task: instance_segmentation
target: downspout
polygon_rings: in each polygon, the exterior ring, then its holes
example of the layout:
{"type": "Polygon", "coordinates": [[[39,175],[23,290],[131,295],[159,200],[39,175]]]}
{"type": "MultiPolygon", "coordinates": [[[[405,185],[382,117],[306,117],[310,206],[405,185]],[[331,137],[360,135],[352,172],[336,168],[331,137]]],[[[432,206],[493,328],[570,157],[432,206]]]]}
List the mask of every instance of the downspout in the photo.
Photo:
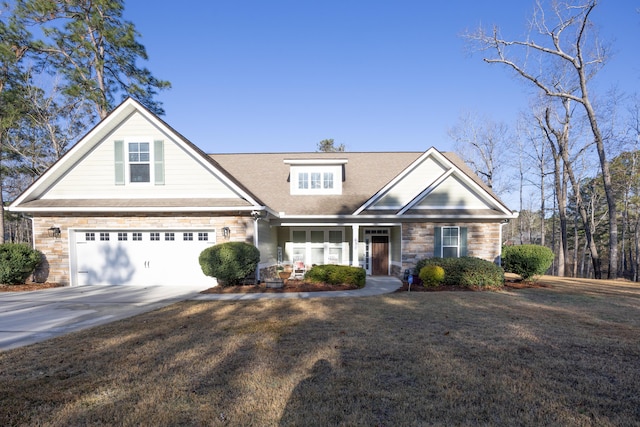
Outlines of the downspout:
{"type": "Polygon", "coordinates": [[[503,226],[504,226],[509,224],[509,220],[505,220],[504,222],[500,223],[499,230],[498,254],[497,260],[497,264],[498,266],[502,266],[502,261],[501,257],[503,240],[503,226]]]}

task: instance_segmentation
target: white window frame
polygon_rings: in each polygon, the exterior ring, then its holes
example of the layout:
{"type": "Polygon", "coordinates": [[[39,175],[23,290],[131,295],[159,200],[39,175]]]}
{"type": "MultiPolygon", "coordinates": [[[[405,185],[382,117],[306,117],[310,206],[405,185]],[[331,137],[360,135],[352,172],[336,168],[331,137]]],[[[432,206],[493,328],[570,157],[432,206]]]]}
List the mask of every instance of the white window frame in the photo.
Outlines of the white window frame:
{"type": "Polygon", "coordinates": [[[440,241],[441,239],[440,246],[440,256],[444,259],[444,248],[456,248],[456,258],[460,258],[460,251],[461,235],[459,226],[441,226],[440,241]],[[457,244],[453,245],[449,244],[445,245],[445,228],[450,230],[455,229],[456,231],[457,244]]]}
{"type": "Polygon", "coordinates": [[[323,260],[322,264],[330,264],[331,250],[339,249],[341,254],[341,259],[338,260],[338,265],[348,265],[349,261],[348,242],[345,242],[345,232],[344,228],[336,227],[332,227],[328,228],[320,227],[303,228],[299,227],[292,227],[290,231],[289,241],[290,249],[288,256],[293,263],[301,261],[308,266],[312,266],[312,250],[323,248],[323,260]],[[311,232],[318,232],[323,231],[323,242],[311,242],[311,232]],[[341,243],[330,243],[330,232],[339,232],[341,235],[341,243]],[[293,235],[294,232],[305,232],[305,242],[294,242],[293,235]],[[297,259],[295,253],[304,252],[304,260],[297,259]]]}
{"type": "Polygon", "coordinates": [[[290,172],[290,195],[330,195],[342,193],[342,165],[291,165],[290,172]]]}
{"type": "Polygon", "coordinates": [[[154,142],[153,138],[147,137],[142,137],[140,138],[133,138],[125,139],[124,141],[125,173],[125,180],[128,184],[145,186],[146,185],[153,185],[155,181],[154,160],[154,142]],[[148,144],[149,150],[149,161],[130,161],[130,152],[129,147],[131,143],[143,143],[148,144]],[[149,168],[149,181],[131,181],[131,166],[136,164],[146,164],[149,168]]]}

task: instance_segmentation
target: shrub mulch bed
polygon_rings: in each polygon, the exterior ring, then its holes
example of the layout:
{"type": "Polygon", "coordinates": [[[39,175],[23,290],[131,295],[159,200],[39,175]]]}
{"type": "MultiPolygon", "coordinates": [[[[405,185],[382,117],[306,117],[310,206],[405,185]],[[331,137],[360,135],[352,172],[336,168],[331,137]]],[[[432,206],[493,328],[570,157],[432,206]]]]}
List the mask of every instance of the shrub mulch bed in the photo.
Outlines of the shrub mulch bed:
{"type": "Polygon", "coordinates": [[[50,288],[61,287],[62,285],[57,283],[49,282],[43,283],[28,283],[24,284],[10,285],[0,284],[0,292],[18,292],[33,291],[37,290],[50,288]]]}
{"type": "MultiPolygon", "coordinates": [[[[423,286],[422,283],[412,284],[410,288],[408,283],[404,281],[402,286],[394,292],[429,292],[452,291],[483,291],[486,289],[478,288],[471,288],[463,286],[444,285],[438,286],[423,286]]],[[[520,278],[510,277],[505,278],[504,289],[507,290],[513,290],[531,288],[547,288],[552,286],[540,282],[524,281],[520,278]]]]}
{"type": "Polygon", "coordinates": [[[311,283],[298,280],[287,280],[284,284],[282,288],[266,288],[266,283],[230,286],[219,286],[213,287],[201,292],[204,294],[221,294],[244,293],[276,293],[299,292],[340,291],[358,289],[355,286],[343,284],[337,285],[318,283],[311,283]]]}

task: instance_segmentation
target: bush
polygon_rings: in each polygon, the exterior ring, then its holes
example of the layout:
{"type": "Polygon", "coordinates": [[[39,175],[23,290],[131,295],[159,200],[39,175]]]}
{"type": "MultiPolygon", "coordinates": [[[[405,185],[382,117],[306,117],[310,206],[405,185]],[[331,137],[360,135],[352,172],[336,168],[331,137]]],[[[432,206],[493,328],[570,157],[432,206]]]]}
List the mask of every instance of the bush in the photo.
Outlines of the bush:
{"type": "Polygon", "coordinates": [[[28,244],[7,243],[0,245],[0,283],[12,285],[19,284],[24,284],[26,280],[35,270],[42,260],[42,255],[39,251],[32,249],[28,244]]]}
{"type": "Polygon", "coordinates": [[[417,263],[416,268],[420,272],[425,266],[432,265],[443,267],[445,274],[443,285],[461,286],[473,288],[501,288],[504,284],[504,272],[501,267],[491,262],[477,258],[471,257],[462,257],[458,258],[430,258],[421,260],[417,263]]]}
{"type": "Polygon", "coordinates": [[[202,251],[199,257],[199,262],[203,272],[205,275],[217,278],[220,283],[225,286],[232,286],[240,283],[242,279],[255,272],[260,258],[259,250],[255,246],[242,242],[228,242],[212,246],[202,251]]]}
{"type": "Polygon", "coordinates": [[[329,264],[327,265],[317,265],[312,267],[305,275],[305,279],[315,283],[342,284],[347,284],[359,287],[359,288],[364,287],[366,279],[366,273],[364,269],[356,267],[329,264]]]}
{"type": "Polygon", "coordinates": [[[433,264],[435,265],[428,265],[422,268],[419,273],[419,276],[425,286],[436,286],[440,285],[444,281],[445,275],[445,270],[441,266],[433,264]]]}
{"type": "Polygon", "coordinates": [[[502,260],[505,271],[520,275],[525,280],[529,280],[531,277],[544,274],[551,265],[554,259],[554,254],[552,250],[546,247],[538,245],[530,245],[507,246],[503,247],[502,260]]]}

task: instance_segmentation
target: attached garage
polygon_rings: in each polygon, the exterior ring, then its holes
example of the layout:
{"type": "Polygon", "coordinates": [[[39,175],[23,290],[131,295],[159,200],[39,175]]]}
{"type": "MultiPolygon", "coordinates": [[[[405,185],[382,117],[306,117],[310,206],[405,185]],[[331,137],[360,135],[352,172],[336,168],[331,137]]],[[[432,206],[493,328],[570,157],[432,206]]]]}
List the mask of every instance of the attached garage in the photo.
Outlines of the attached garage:
{"type": "Polygon", "coordinates": [[[204,275],[198,261],[199,254],[208,247],[215,244],[215,230],[200,229],[194,230],[120,230],[87,229],[70,231],[71,255],[70,259],[72,285],[131,285],[148,286],[153,285],[178,286],[182,284],[197,285],[208,287],[217,285],[215,279],[204,275]]]}

